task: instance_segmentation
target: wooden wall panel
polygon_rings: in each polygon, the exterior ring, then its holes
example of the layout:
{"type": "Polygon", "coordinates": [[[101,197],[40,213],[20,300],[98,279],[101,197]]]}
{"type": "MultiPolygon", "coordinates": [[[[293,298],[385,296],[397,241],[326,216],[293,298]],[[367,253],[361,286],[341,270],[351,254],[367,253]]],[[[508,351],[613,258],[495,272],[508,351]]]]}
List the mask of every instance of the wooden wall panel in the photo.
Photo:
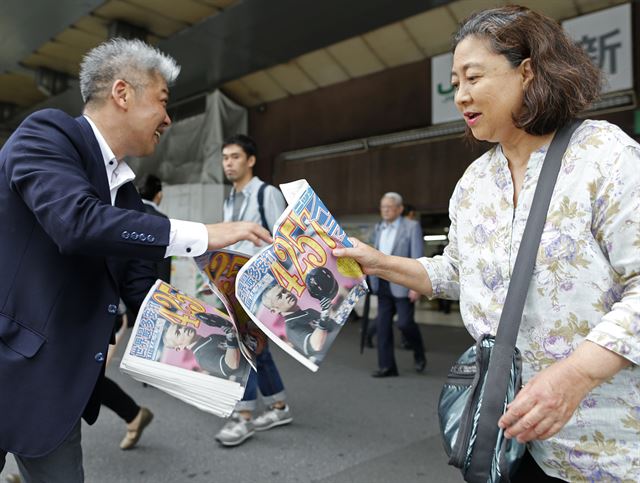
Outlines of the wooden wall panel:
{"type": "Polygon", "coordinates": [[[451,139],[443,141],[376,149],[350,155],[301,161],[277,162],[274,181],[278,183],[304,178],[308,180],[319,195],[335,215],[378,213],[379,198],[387,191],[397,191],[422,213],[445,213],[448,208],[448,202],[455,184],[471,161],[487,149],[488,145],[468,145],[460,139],[451,139]]]}
{"type": "Polygon", "coordinates": [[[273,162],[278,153],[374,135],[406,130],[427,125],[430,115],[430,107],[428,103],[427,80],[430,75],[428,61],[422,61],[330,86],[308,93],[272,102],[249,110],[249,132],[258,142],[259,156],[256,173],[264,179],[272,180],[273,162]]]}

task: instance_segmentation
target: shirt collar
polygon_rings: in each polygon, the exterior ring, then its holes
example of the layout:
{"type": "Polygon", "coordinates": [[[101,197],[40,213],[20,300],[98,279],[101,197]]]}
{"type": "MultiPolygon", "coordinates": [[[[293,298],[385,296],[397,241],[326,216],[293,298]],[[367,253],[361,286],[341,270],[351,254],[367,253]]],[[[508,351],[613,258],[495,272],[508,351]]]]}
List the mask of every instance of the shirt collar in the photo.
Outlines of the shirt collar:
{"type": "MultiPolygon", "coordinates": [[[[255,188],[258,184],[261,184],[260,178],[256,176],[253,176],[253,177],[245,186],[240,192],[246,197],[250,196],[255,188]]],[[[233,187],[230,194],[231,199],[235,195],[236,191],[233,187]]]]}
{"type": "Polygon", "coordinates": [[[394,229],[399,226],[401,216],[397,217],[394,221],[389,223],[385,221],[382,222],[382,227],[383,229],[390,228],[394,229]]]}
{"type": "Polygon", "coordinates": [[[125,161],[118,161],[102,134],[92,120],[85,114],[84,116],[90,126],[99,145],[105,166],[107,177],[109,184],[110,190],[116,189],[126,183],[135,179],[135,174],[125,161]]]}
{"type": "Polygon", "coordinates": [[[97,127],[91,119],[85,114],[84,117],[88,122],[95,136],[100,148],[103,160],[109,171],[109,163],[113,161],[112,167],[111,171],[115,168],[114,164],[118,164],[117,163],[116,157],[97,127]]]}
{"type": "MultiPolygon", "coordinates": [[[[531,167],[536,167],[544,161],[547,152],[551,144],[547,143],[539,148],[532,152],[529,158],[527,165],[527,171],[531,167]]],[[[502,147],[499,143],[496,147],[496,159],[503,165],[508,167],[508,161],[503,151],[502,147]]]]}

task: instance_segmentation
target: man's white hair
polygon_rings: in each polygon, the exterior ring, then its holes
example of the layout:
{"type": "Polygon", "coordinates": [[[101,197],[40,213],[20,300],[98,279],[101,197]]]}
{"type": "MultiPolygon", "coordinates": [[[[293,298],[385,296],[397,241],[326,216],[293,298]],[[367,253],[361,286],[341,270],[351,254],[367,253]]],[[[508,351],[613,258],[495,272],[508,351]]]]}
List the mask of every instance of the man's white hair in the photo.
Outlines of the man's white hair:
{"type": "Polygon", "coordinates": [[[399,193],[395,192],[387,192],[382,196],[381,200],[385,198],[389,198],[395,202],[397,206],[403,205],[403,199],[401,195],[399,193]]]}
{"type": "Polygon", "coordinates": [[[177,77],[180,71],[180,67],[173,58],[166,54],[138,39],[113,38],[103,43],[88,52],[84,57],[81,64],[79,73],[81,95],[85,104],[95,100],[105,99],[115,80],[122,79],[136,87],[141,87],[150,75],[159,75],[170,85],[177,77]]]}

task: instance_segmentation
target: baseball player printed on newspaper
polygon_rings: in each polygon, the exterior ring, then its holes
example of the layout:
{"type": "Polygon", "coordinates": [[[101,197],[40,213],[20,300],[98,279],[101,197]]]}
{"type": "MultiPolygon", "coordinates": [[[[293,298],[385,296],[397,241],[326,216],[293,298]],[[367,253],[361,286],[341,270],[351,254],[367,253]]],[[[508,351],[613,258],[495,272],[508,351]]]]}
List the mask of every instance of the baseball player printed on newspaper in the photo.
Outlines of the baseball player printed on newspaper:
{"type": "Polygon", "coordinates": [[[357,301],[367,290],[364,274],[358,264],[352,259],[336,259],[332,254],[333,248],[351,245],[345,232],[305,180],[280,185],[289,205],[277,222],[273,232],[274,242],[250,259],[240,270],[236,279],[236,298],[258,327],[278,345],[300,362],[313,371],[317,370],[357,301]]]}

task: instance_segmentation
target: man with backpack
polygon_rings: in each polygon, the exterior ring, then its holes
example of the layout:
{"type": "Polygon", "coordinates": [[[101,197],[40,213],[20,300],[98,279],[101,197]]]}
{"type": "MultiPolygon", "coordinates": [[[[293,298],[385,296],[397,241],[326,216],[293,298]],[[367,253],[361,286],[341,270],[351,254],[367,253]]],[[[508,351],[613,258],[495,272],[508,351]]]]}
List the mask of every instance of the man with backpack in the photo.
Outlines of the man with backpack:
{"type": "MultiPolygon", "coordinates": [[[[222,162],[225,176],[234,185],[224,204],[224,221],[254,221],[271,232],[275,223],[286,207],[284,198],[277,188],[264,182],[253,174],[257,151],[255,141],[246,135],[238,134],[224,141],[222,148],[222,162]]],[[[278,426],[288,424],[293,420],[286,400],[286,396],[280,375],[269,351],[270,347],[266,346],[257,356],[257,373],[252,371],[247,384],[243,400],[238,403],[233,414],[216,436],[216,441],[225,446],[238,446],[253,435],[255,431],[262,431],[278,426]],[[253,414],[256,408],[258,387],[262,395],[266,410],[263,414],[254,419],[253,414]]],[[[239,242],[226,248],[251,256],[261,249],[250,243],[239,242]]]]}

